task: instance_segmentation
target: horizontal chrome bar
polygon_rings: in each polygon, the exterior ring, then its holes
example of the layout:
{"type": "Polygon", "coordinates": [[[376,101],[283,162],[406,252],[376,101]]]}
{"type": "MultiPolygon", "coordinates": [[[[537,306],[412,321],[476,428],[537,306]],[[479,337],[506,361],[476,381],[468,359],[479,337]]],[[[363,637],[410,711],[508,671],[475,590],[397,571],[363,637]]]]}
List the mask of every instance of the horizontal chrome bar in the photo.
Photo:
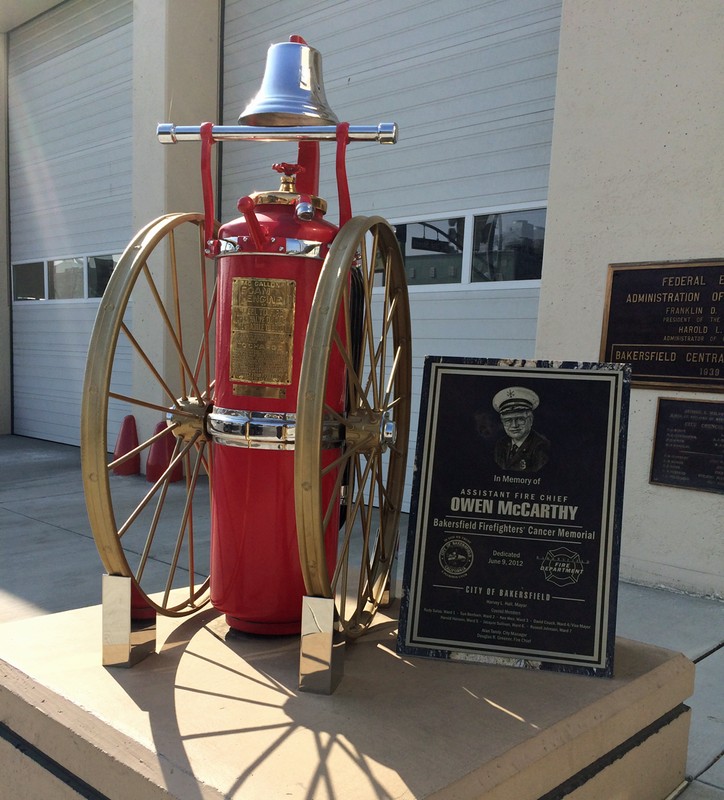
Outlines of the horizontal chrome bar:
{"type": "MultiPolygon", "coordinates": [[[[248,411],[220,408],[215,408],[207,417],[207,431],[215,443],[229,446],[258,449],[287,450],[294,450],[295,442],[296,414],[290,413],[248,411]]],[[[326,420],[323,426],[321,446],[325,449],[340,447],[343,443],[343,427],[338,423],[326,420]]]]}
{"type": "MultiPolygon", "coordinates": [[[[265,255],[295,255],[300,257],[319,258],[323,257],[323,249],[326,245],[320,242],[289,238],[277,238],[278,249],[276,253],[263,251],[265,255]]],[[[220,240],[220,255],[226,255],[240,253],[254,252],[253,247],[247,246],[250,237],[244,237],[230,236],[220,240]]]]}
{"type": "MultiPolygon", "coordinates": [[[[213,141],[336,141],[337,131],[336,126],[318,126],[268,127],[215,125],[210,129],[213,141]]],[[[375,126],[350,126],[348,136],[351,141],[370,141],[385,144],[396,144],[398,132],[396,123],[381,123],[375,126]]],[[[160,123],[157,128],[157,137],[162,144],[172,144],[184,141],[199,141],[201,137],[201,126],[178,126],[172,123],[160,123]]]]}

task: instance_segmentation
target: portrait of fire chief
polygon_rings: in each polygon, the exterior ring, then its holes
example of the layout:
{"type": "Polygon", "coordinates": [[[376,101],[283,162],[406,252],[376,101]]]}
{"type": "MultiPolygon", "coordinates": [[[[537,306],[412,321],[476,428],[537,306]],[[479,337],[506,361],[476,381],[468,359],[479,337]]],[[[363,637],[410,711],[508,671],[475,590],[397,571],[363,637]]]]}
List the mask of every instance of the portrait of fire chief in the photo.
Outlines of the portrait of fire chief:
{"type": "Polygon", "coordinates": [[[496,393],[492,401],[493,407],[499,414],[506,436],[496,442],[494,450],[494,460],[499,467],[505,470],[526,473],[535,473],[549,461],[550,443],[547,438],[533,429],[534,411],[539,406],[539,397],[535,392],[525,387],[513,386],[496,393]]]}

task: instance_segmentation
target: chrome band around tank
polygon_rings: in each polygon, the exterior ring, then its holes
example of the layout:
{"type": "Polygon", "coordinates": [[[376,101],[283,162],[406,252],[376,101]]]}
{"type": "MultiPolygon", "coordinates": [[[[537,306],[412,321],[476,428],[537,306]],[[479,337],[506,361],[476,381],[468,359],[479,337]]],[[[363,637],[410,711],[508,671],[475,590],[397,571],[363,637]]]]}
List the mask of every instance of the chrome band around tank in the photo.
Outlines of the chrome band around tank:
{"type": "MultiPolygon", "coordinates": [[[[207,432],[215,443],[238,447],[273,450],[294,450],[295,442],[296,415],[291,413],[265,412],[216,408],[207,416],[207,432]]],[[[327,420],[323,426],[321,447],[325,449],[340,447],[344,441],[343,426],[338,423],[327,420]]]]}
{"type": "MultiPolygon", "coordinates": [[[[323,258],[329,245],[320,242],[289,238],[278,237],[277,239],[270,239],[268,251],[264,250],[264,255],[293,255],[301,257],[318,258],[323,258]],[[272,249],[277,244],[276,251],[272,249]]],[[[229,255],[237,253],[249,252],[250,236],[232,236],[220,239],[220,255],[229,255]]]]}

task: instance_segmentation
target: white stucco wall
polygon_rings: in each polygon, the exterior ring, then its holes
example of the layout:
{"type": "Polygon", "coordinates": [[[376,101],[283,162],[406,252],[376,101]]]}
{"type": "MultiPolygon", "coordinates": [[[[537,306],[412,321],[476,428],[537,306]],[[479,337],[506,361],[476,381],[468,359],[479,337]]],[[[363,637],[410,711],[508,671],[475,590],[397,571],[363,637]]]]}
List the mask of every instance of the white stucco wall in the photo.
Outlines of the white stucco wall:
{"type": "Polygon", "coordinates": [[[181,125],[198,125],[205,120],[218,121],[218,60],[220,49],[219,0],[207,0],[201,4],[193,0],[165,0],[152,3],[134,0],[133,83],[134,88],[133,169],[133,227],[134,231],[161,214],[175,212],[203,211],[198,145],[163,146],[156,140],[155,131],[157,123],[172,122],[181,125]]]}
{"type": "MultiPolygon", "coordinates": [[[[724,256],[724,235],[721,220],[724,161],[722,157],[724,49],[724,4],[719,0],[697,0],[696,4],[669,0],[564,0],[550,177],[549,205],[537,341],[537,357],[598,361],[608,265],[612,263],[717,258],[724,256]]],[[[621,565],[622,578],[699,593],[724,595],[724,497],[718,494],[653,485],[648,482],[658,397],[724,401],[723,394],[634,388],[630,416],[621,565]]]]}
{"type": "MultiPolygon", "coordinates": [[[[8,201],[7,182],[3,180],[0,186],[0,257],[0,319],[0,386],[11,387],[10,307],[9,284],[8,211],[8,201]]],[[[3,32],[0,36],[0,162],[7,168],[7,37],[3,32]]],[[[7,390],[0,394],[0,436],[11,432],[11,391],[7,390]]]]}

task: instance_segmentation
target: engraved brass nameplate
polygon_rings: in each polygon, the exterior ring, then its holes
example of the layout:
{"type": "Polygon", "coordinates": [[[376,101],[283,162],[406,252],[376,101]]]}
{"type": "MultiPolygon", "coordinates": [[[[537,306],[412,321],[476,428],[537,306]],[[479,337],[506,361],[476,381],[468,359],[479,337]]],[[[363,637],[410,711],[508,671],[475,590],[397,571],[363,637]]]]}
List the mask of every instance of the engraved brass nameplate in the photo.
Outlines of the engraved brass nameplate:
{"type": "Polygon", "coordinates": [[[241,396],[267,398],[279,399],[284,400],[287,396],[287,389],[275,387],[244,384],[234,384],[232,391],[235,396],[241,396]]]}
{"type": "Polygon", "coordinates": [[[292,374],[296,284],[294,280],[250,278],[234,278],[232,282],[232,308],[230,354],[230,380],[278,385],[291,383],[292,374]]]}

